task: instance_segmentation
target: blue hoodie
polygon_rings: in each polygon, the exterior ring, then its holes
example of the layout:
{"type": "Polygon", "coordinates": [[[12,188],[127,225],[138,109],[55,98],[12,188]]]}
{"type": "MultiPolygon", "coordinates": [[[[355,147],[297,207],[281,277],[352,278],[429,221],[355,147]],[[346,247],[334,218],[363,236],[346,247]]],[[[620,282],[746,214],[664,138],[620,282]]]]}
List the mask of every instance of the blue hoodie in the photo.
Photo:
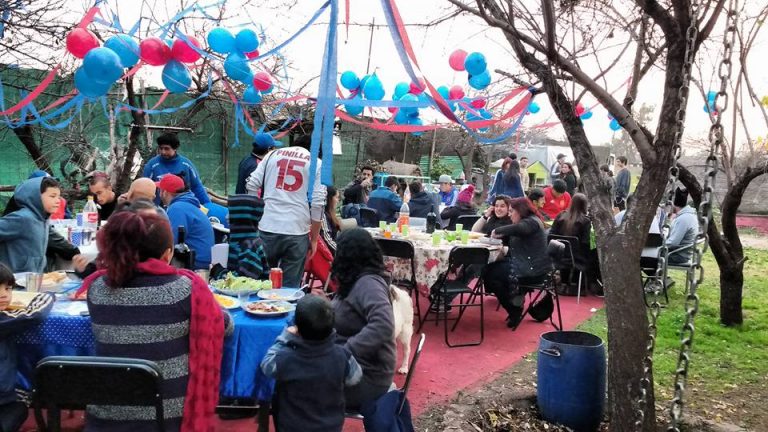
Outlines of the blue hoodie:
{"type": "Polygon", "coordinates": [[[171,201],[167,209],[167,214],[170,222],[174,237],[174,244],[178,242],[178,226],[184,226],[186,230],[186,237],[185,242],[189,247],[195,251],[195,269],[208,269],[211,262],[211,250],[215,243],[214,238],[213,229],[207,217],[200,208],[200,203],[196,197],[190,192],[186,192],[178,195],[171,201]]]}
{"type": "MultiPolygon", "coordinates": [[[[172,159],[164,159],[162,156],[158,155],[149,160],[144,167],[143,176],[151,179],[156,182],[160,180],[162,176],[169,173],[182,177],[193,193],[202,204],[208,204],[210,200],[194,165],[190,160],[183,156],[177,154],[172,159]]],[[[160,203],[158,198],[155,203],[160,203]]]]}
{"type": "Polygon", "coordinates": [[[46,265],[46,250],[48,242],[49,232],[48,220],[49,214],[44,211],[42,201],[40,189],[43,178],[39,177],[24,181],[15,189],[14,198],[20,209],[0,218],[0,261],[8,265],[15,272],[30,272],[43,273],[46,265]]]}

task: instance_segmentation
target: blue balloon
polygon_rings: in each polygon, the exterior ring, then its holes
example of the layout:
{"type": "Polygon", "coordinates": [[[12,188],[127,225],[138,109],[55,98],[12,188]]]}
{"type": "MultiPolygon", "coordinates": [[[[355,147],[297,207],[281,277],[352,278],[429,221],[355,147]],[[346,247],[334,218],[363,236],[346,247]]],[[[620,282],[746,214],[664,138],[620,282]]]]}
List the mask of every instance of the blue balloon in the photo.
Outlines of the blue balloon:
{"type": "Polygon", "coordinates": [[[135,39],[128,35],[124,34],[119,34],[109,38],[105,43],[104,47],[109,48],[117,54],[123,67],[128,68],[132,67],[139,61],[139,46],[135,39]]]}
{"type": "Polygon", "coordinates": [[[479,74],[470,76],[469,81],[469,85],[473,88],[477,90],[482,90],[486,88],[490,84],[491,80],[490,74],[486,69],[479,74]]]}
{"type": "Polygon", "coordinates": [[[109,90],[113,82],[101,83],[94,80],[89,76],[82,66],[75,71],[74,80],[75,86],[81,95],[91,98],[96,98],[105,95],[109,90]]]}
{"type": "MultiPolygon", "coordinates": [[[[400,98],[400,101],[405,102],[418,102],[418,98],[417,96],[410,93],[407,93],[400,98]]],[[[418,107],[401,107],[399,112],[404,112],[405,116],[414,112],[418,112],[418,107]]]]}
{"type": "Polygon", "coordinates": [[[345,104],[345,110],[348,114],[356,116],[362,114],[364,110],[364,106],[350,105],[345,104]]]}
{"type": "Polygon", "coordinates": [[[343,87],[348,90],[353,90],[357,89],[360,85],[360,80],[357,76],[354,71],[346,71],[341,74],[340,82],[343,87]]]}
{"type": "Polygon", "coordinates": [[[410,87],[408,83],[404,82],[400,82],[395,86],[394,93],[393,99],[399,99],[410,91],[410,87]]]}
{"type": "Polygon", "coordinates": [[[710,103],[715,101],[716,97],[718,92],[714,91],[709,91],[707,94],[707,99],[710,103]]]}
{"type": "Polygon", "coordinates": [[[621,129],[621,125],[619,123],[616,119],[612,119],[609,125],[610,129],[614,131],[619,131],[617,130],[621,129]]]}
{"type": "Polygon", "coordinates": [[[257,104],[262,101],[262,97],[258,90],[257,90],[252,86],[247,87],[243,94],[243,101],[248,104],[257,104]]]}
{"type": "Polygon", "coordinates": [[[373,100],[382,100],[385,95],[385,91],[382,83],[376,74],[373,74],[366,82],[363,88],[363,94],[366,99],[373,100]]]}
{"type": "Polygon", "coordinates": [[[243,83],[246,87],[254,85],[253,84],[254,76],[253,72],[252,72],[249,67],[247,75],[238,80],[239,81],[243,83]]]}
{"type": "Polygon", "coordinates": [[[111,49],[104,47],[98,47],[90,50],[84,57],[82,67],[90,78],[102,84],[113,83],[123,74],[123,68],[119,56],[111,49]]]}
{"type": "Polygon", "coordinates": [[[397,111],[397,112],[394,117],[394,122],[397,124],[408,124],[409,120],[409,118],[406,112],[401,108],[397,111]]]}
{"type": "Polygon", "coordinates": [[[367,80],[372,76],[370,75],[364,75],[361,79],[360,77],[360,82],[359,87],[361,90],[364,89],[365,85],[367,82],[367,80]]]}
{"type": "Polygon", "coordinates": [[[449,93],[450,91],[448,87],[444,85],[443,86],[439,86],[437,89],[437,91],[445,100],[449,100],[449,93]]]}
{"type": "Polygon", "coordinates": [[[255,31],[251,29],[246,28],[239,31],[235,39],[235,45],[238,50],[242,53],[249,53],[254,51],[258,49],[259,45],[258,37],[255,31]]]}
{"type": "Polygon", "coordinates": [[[590,111],[586,111],[579,117],[583,120],[587,120],[590,119],[593,115],[594,114],[590,111]]]}
{"type": "Polygon", "coordinates": [[[234,36],[226,28],[217,27],[210,31],[207,36],[207,41],[210,48],[215,52],[222,54],[228,54],[236,48],[236,41],[234,36]]]}
{"type": "MultiPolygon", "coordinates": [[[[409,125],[420,126],[424,125],[422,119],[416,117],[414,118],[410,118],[408,122],[409,125]]],[[[412,135],[417,137],[423,135],[423,131],[414,131],[416,132],[412,132],[412,135]]]]}
{"type": "Polygon", "coordinates": [[[242,80],[248,77],[251,72],[246,58],[239,53],[233,52],[227,56],[224,62],[224,70],[231,79],[238,80],[242,80]]]}
{"type": "Polygon", "coordinates": [[[253,143],[253,146],[259,148],[264,149],[268,149],[277,146],[277,144],[273,137],[269,133],[261,132],[255,135],[253,143]]]}
{"type": "Polygon", "coordinates": [[[451,111],[456,111],[457,105],[456,103],[452,101],[448,101],[448,105],[451,111]]]}
{"type": "Polygon", "coordinates": [[[487,120],[489,120],[493,118],[493,114],[487,110],[485,109],[481,109],[478,111],[482,119],[487,120]]]}
{"type": "Polygon", "coordinates": [[[192,82],[189,72],[184,64],[175,60],[170,60],[163,68],[162,77],[162,81],[166,89],[172,93],[182,93],[188,90],[192,82]]]}
{"type": "Polygon", "coordinates": [[[483,54],[478,52],[474,52],[466,56],[464,64],[465,70],[472,76],[480,75],[482,73],[487,69],[487,62],[483,54]]]}
{"type": "Polygon", "coordinates": [[[539,112],[541,108],[540,107],[535,101],[531,101],[528,107],[529,112],[533,114],[535,114],[539,112]]]}
{"type": "Polygon", "coordinates": [[[406,113],[409,120],[411,119],[418,118],[420,114],[418,109],[417,109],[414,111],[408,112],[406,113]]]}

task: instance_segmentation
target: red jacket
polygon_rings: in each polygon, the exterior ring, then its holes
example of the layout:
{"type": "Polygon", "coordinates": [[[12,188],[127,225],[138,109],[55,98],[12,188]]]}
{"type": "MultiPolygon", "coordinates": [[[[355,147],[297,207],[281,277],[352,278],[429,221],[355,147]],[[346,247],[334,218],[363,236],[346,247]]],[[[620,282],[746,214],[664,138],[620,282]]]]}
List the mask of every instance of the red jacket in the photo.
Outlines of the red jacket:
{"type": "Polygon", "coordinates": [[[541,210],[549,216],[553,221],[559,213],[568,209],[571,201],[571,197],[569,193],[565,192],[559,197],[554,197],[552,187],[550,186],[543,189],[545,202],[541,210]]]}

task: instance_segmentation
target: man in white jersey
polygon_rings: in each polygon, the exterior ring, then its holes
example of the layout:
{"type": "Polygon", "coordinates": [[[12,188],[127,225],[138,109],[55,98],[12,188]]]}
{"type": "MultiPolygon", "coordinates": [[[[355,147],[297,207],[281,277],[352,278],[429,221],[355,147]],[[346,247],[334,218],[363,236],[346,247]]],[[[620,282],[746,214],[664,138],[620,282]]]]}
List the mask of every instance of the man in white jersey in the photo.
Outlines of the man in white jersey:
{"type": "Polygon", "coordinates": [[[262,189],[265,206],[264,214],[259,224],[259,232],[265,244],[268,262],[271,267],[280,267],[283,271],[283,285],[287,287],[299,287],[306,259],[309,251],[311,256],[315,253],[326,199],[326,188],[321,183],[321,162],[318,157],[310,208],[308,198],[311,138],[307,134],[296,139],[292,147],[277,149],[266,155],[263,160],[249,177],[246,183],[248,194],[255,195],[262,189]]]}

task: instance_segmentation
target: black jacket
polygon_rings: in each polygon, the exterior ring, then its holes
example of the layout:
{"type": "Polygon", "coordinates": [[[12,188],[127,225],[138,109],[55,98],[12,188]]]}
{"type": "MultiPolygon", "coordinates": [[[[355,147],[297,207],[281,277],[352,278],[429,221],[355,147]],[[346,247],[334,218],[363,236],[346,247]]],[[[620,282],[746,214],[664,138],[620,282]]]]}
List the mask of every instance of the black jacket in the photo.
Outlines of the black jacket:
{"type": "Polygon", "coordinates": [[[568,211],[559,214],[553,223],[550,234],[557,235],[577,237],[579,241],[579,245],[574,245],[573,253],[575,262],[580,265],[585,265],[588,261],[588,255],[590,248],[591,220],[586,216],[582,216],[577,219],[570,231],[566,231],[566,222],[569,215],[568,211]]]}
{"type": "Polygon", "coordinates": [[[422,191],[416,194],[412,194],[409,203],[408,201],[409,211],[409,216],[412,217],[425,218],[430,211],[434,212],[437,217],[439,211],[436,200],[432,195],[425,191],[422,191]]]}
{"type": "Polygon", "coordinates": [[[553,268],[547,252],[547,236],[542,222],[535,215],[531,215],[514,224],[501,227],[496,229],[496,234],[503,236],[508,249],[507,258],[510,262],[512,271],[518,278],[529,278],[541,276],[547,273],[553,268]]]}
{"type": "Polygon", "coordinates": [[[460,201],[454,206],[448,207],[444,209],[440,215],[441,219],[448,221],[446,226],[454,226],[457,222],[459,216],[464,215],[477,215],[477,210],[472,204],[460,201]]]}

